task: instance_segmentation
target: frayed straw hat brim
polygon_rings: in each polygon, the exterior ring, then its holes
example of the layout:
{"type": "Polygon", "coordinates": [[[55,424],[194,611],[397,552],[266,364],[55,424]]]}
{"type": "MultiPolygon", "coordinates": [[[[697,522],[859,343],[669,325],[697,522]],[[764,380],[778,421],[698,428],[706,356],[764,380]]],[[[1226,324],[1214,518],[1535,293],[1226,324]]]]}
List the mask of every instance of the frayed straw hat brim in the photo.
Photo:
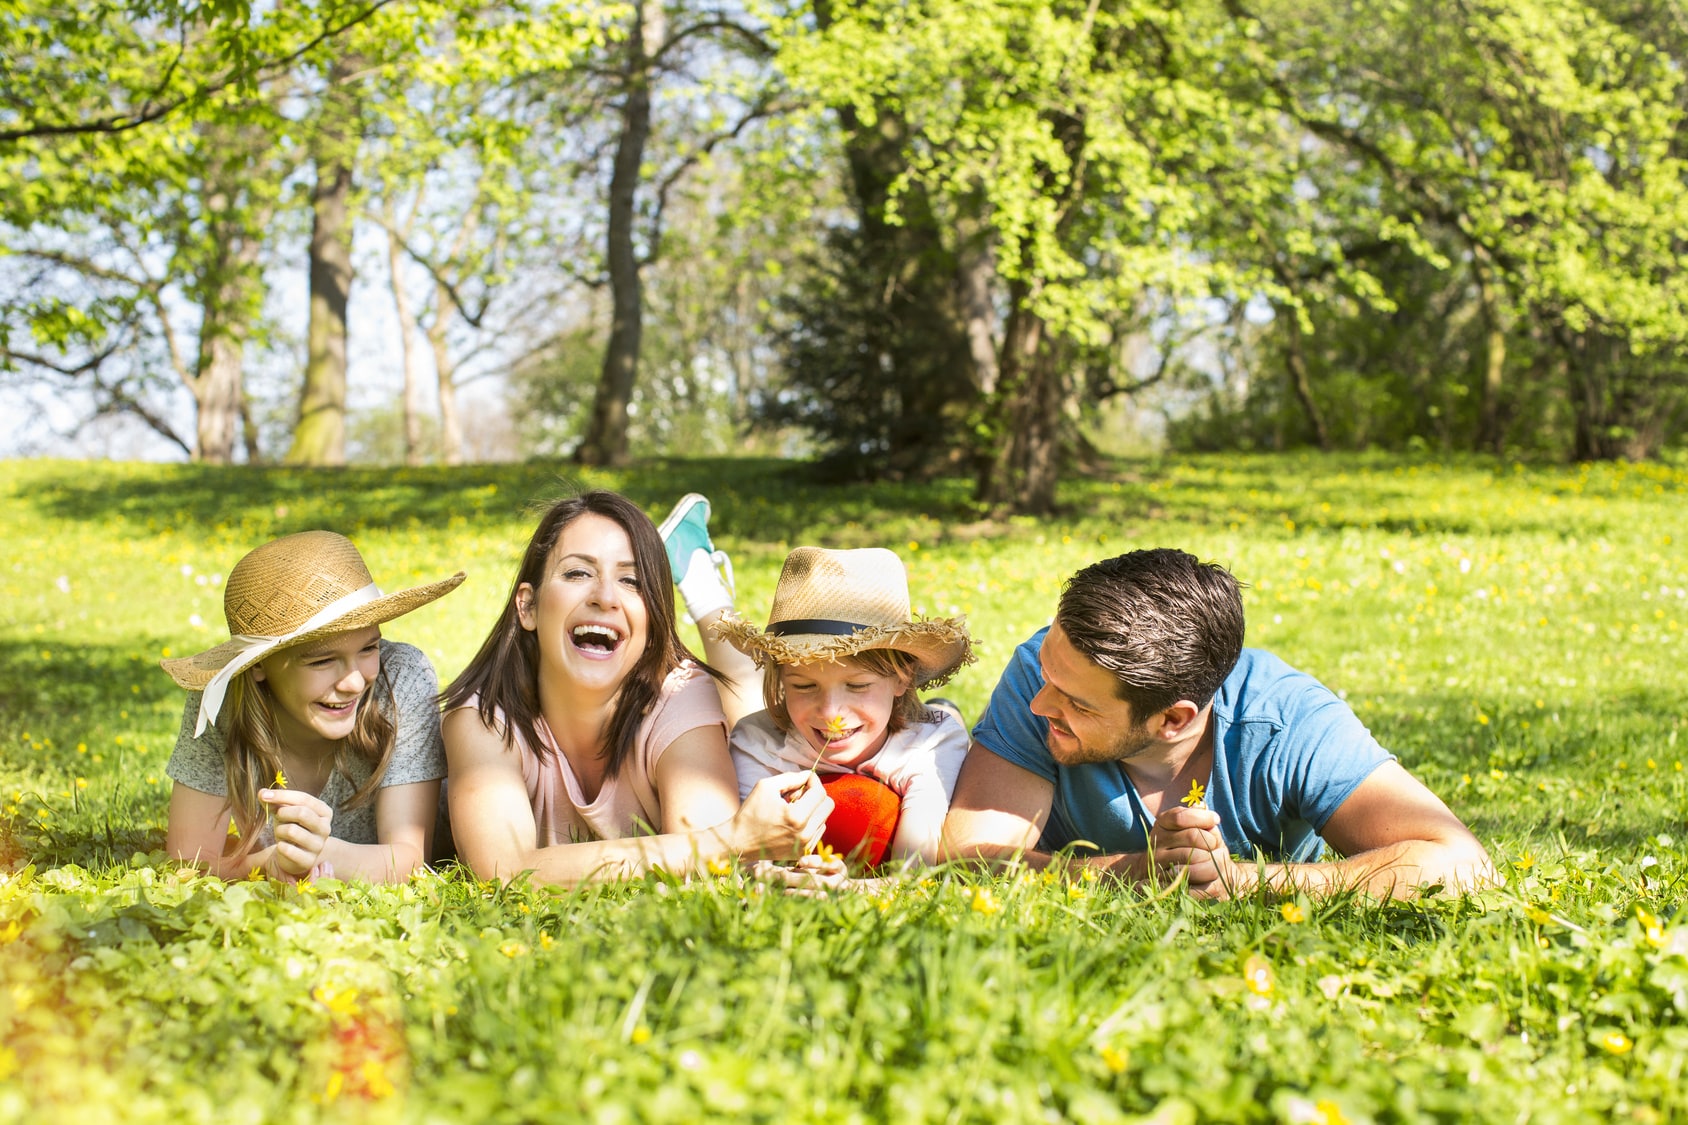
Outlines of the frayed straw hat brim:
{"type": "MultiPolygon", "coordinates": [[[[358,606],[335,620],[295,637],[290,637],[280,651],[329,635],[388,622],[434,601],[453,590],[465,580],[465,574],[461,572],[437,582],[392,593],[358,606]]],[[[202,690],[224,668],[247,652],[247,645],[232,639],[192,656],[159,661],[162,667],[180,687],[190,690],[202,690]]]]}
{"type": "Polygon", "coordinates": [[[920,664],[915,687],[936,687],[946,682],[962,667],[976,661],[964,618],[917,619],[889,626],[864,626],[847,635],[797,634],[777,635],[764,632],[748,622],[730,616],[712,626],[715,634],[752,658],[760,668],[770,661],[779,665],[833,662],[873,649],[892,649],[913,655],[920,664]]]}

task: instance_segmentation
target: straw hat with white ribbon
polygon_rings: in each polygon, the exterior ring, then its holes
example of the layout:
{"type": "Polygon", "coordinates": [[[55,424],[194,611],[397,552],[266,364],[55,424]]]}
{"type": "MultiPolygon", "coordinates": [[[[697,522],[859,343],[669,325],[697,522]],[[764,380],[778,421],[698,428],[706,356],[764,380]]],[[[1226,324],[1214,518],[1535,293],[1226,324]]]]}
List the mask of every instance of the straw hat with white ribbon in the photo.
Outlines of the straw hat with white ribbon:
{"type": "Polygon", "coordinates": [[[195,737],[217,719],[230,680],[275,651],[324,636],[387,622],[442,597],[465,580],[464,572],[427,585],[385,595],[374,582],[357,548],[344,536],[328,531],[307,531],[279,538],[255,549],[242,558],[229,573],[224,592],[225,616],[232,639],[193,656],[161,660],[161,666],[182,688],[203,691],[195,737]]]}
{"type": "Polygon", "coordinates": [[[754,659],[759,667],[769,660],[781,665],[835,661],[869,649],[893,649],[911,654],[920,662],[915,687],[937,686],[974,658],[964,618],[924,619],[912,615],[905,567],[895,552],[879,548],[845,550],[799,547],[788,555],[777,586],[767,628],[763,630],[733,617],[714,625],[715,633],[754,659]]]}

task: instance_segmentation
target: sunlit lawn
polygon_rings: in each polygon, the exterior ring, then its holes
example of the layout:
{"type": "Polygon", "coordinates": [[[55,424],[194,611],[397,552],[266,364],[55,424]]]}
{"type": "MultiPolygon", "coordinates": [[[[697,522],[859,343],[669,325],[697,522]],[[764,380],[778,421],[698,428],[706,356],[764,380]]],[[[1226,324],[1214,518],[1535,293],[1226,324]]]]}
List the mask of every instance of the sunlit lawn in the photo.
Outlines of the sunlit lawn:
{"type": "Polygon", "coordinates": [[[676,461],[584,477],[557,466],[310,473],[12,461],[0,479],[0,1105],[0,1120],[157,1119],[228,1122],[332,1116],[428,1119],[662,1121],[699,1119],[1071,1121],[1664,1120],[1688,1116],[1688,824],[1688,651],[1688,469],[1258,456],[1127,463],[1111,478],[1069,483],[1056,520],[988,521],[968,506],[966,485],[825,488],[776,463],[676,461]],[[783,554],[798,543],[898,548],[923,612],[969,615],[982,658],[945,691],[976,715],[1014,644],[1048,620],[1063,577],[1087,561],[1136,546],[1179,546],[1227,564],[1248,586],[1249,639],[1326,680],[1487,842],[1509,884],[1472,900],[1393,905],[1267,901],[1198,906],[1081,881],[979,877],[947,869],[901,891],[823,903],[752,894],[731,878],[564,895],[480,886],[452,869],[402,888],[221,886],[162,858],[166,762],[183,699],[155,662],[222,639],[221,577],[265,537],[318,526],[350,533],[386,588],[468,570],[462,589],[386,630],[425,649],[446,680],[463,666],[504,598],[535,502],[578,483],[622,488],[657,518],[686,490],[712,496],[718,543],[734,554],[742,610],[764,616],[783,554]]]}

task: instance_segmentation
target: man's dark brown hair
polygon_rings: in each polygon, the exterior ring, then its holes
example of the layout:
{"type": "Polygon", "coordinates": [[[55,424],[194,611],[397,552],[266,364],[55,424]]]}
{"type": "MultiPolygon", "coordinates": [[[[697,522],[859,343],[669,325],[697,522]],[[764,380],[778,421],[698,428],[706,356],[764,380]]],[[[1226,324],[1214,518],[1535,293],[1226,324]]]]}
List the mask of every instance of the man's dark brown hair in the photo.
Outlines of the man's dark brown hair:
{"type": "Polygon", "coordinates": [[[1244,617],[1238,581],[1224,568],[1173,548],[1133,551],[1086,567],[1069,578],[1059,602],[1055,619],[1076,650],[1119,680],[1118,697],[1130,703],[1137,722],[1183,698],[1205,707],[1238,660],[1244,640],[1244,617]]]}

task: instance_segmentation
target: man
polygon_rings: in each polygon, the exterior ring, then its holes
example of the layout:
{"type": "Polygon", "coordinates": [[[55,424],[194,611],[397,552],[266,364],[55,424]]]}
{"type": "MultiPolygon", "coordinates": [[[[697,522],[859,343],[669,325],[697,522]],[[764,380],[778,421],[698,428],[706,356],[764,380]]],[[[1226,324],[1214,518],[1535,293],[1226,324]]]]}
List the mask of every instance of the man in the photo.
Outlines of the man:
{"type": "Polygon", "coordinates": [[[1229,572],[1178,550],[1139,550],[1083,568],[1068,581],[1053,624],[1018,647],[977,726],[945,823],[944,854],[948,858],[1022,859],[1041,867],[1055,850],[1071,848],[1080,861],[1138,883],[1186,878],[1191,895],[1218,898],[1247,894],[1263,881],[1274,891],[1360,889],[1379,895],[1406,896],[1427,885],[1464,890],[1493,880],[1486,850],[1450,810],[1381,748],[1349,708],[1319,682],[1264,652],[1243,649],[1244,619],[1238,583],[1229,572]],[[1315,863],[1325,843],[1344,858],[1315,863]]]}

